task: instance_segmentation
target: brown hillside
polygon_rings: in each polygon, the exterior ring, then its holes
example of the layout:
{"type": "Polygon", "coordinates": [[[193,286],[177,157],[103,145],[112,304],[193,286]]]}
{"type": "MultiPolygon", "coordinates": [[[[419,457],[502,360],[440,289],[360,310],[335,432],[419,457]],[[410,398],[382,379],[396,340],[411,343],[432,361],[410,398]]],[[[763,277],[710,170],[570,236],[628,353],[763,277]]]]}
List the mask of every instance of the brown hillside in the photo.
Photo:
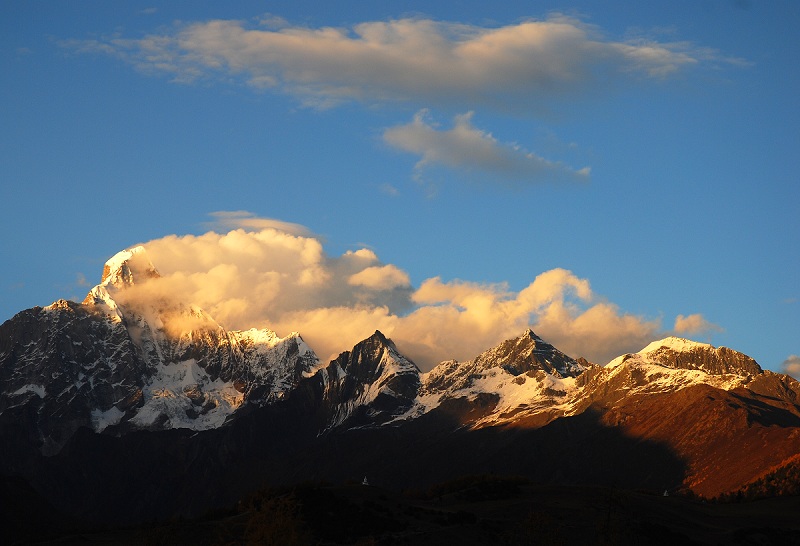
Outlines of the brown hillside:
{"type": "Polygon", "coordinates": [[[800,451],[800,409],[796,405],[744,389],[725,391],[704,385],[698,385],[671,393],[656,395],[631,397],[605,413],[603,419],[607,425],[620,426],[626,434],[639,439],[655,441],[668,445],[686,463],[687,471],[685,485],[700,496],[713,497],[736,490],[763,474],[765,470],[777,466],[800,451]]]}

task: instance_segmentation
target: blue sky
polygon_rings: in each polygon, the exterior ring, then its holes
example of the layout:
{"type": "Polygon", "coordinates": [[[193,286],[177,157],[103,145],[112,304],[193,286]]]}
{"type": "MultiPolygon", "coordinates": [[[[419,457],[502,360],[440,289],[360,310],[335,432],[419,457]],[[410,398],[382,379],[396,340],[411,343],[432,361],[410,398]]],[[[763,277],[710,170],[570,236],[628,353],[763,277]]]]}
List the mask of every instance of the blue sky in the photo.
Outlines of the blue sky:
{"type": "Polygon", "coordinates": [[[213,308],[214,316],[229,327],[270,326],[282,334],[298,329],[324,358],[381,327],[426,368],[439,358],[467,358],[527,324],[568,352],[600,361],[671,333],[744,351],[772,371],[800,361],[800,192],[797,178],[800,171],[800,3],[707,0],[684,2],[380,2],[51,2],[4,2],[0,7],[1,119],[0,146],[0,321],[26,308],[64,298],[82,299],[112,254],[144,242],[157,268],[174,283],[195,283],[184,295],[213,308]],[[208,287],[235,286],[237,291],[218,293],[208,287]]]}

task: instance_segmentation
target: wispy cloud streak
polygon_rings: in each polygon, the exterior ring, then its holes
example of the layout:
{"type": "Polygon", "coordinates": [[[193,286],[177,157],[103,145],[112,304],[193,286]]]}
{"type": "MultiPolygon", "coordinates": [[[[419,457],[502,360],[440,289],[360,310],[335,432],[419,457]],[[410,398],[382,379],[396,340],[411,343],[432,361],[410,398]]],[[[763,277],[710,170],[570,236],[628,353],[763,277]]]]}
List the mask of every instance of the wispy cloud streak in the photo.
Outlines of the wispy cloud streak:
{"type": "Polygon", "coordinates": [[[456,116],[452,129],[440,130],[426,119],[427,111],[423,110],[416,114],[411,123],[385,129],[382,140],[394,148],[422,156],[415,166],[418,176],[426,167],[441,165],[454,168],[489,179],[493,182],[499,179],[511,184],[527,185],[543,182],[585,182],[589,180],[590,168],[575,170],[561,163],[549,161],[530,152],[515,144],[501,143],[490,134],[474,127],[471,122],[472,112],[456,116]]]}
{"type": "Polygon", "coordinates": [[[207,79],[239,80],[257,88],[272,88],[297,96],[307,104],[326,107],[342,101],[401,101],[431,105],[451,104],[467,109],[485,105],[502,110],[539,110],[545,103],[578,93],[593,92],[637,79],[665,79],[687,68],[723,59],[712,50],[695,47],[685,42],[616,41],[606,37],[598,29],[579,20],[561,15],[553,15],[543,20],[531,19],[503,26],[489,27],[417,18],[363,22],[348,28],[290,26],[280,18],[262,18],[253,24],[237,20],[214,20],[178,25],[172,31],[135,38],[113,36],[98,40],[69,40],[61,43],[79,51],[97,51],[117,56],[147,72],[168,74],[177,82],[189,83],[207,79]]]}

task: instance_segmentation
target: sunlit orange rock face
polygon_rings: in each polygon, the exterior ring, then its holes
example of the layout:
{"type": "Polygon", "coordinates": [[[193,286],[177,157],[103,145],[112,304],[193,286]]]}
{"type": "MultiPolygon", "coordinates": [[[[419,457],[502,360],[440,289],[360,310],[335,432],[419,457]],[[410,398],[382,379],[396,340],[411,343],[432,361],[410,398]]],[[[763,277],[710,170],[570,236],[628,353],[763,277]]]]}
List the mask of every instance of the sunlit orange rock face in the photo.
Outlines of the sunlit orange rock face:
{"type": "MultiPolygon", "coordinates": [[[[472,420],[472,427],[499,426],[521,430],[536,430],[562,418],[589,413],[596,415],[599,424],[644,444],[657,445],[676,456],[684,479],[671,484],[670,488],[688,490],[707,498],[735,491],[800,452],[800,383],[788,376],[763,370],[754,359],[736,351],[678,338],[667,338],[650,344],[638,353],[623,355],[603,367],[584,362],[574,373],[574,382],[561,373],[555,381],[552,371],[543,368],[517,376],[514,381],[518,389],[527,388],[531,394],[526,397],[505,396],[520,403],[515,406],[497,401],[493,407],[483,408],[480,417],[472,420]],[[545,385],[559,385],[560,390],[545,385]]],[[[632,453],[618,453],[629,469],[655,475],[673,475],[676,470],[653,467],[653,461],[641,460],[632,453]]],[[[473,384],[491,376],[491,366],[479,371],[466,366],[473,384]]],[[[587,446],[596,452],[615,448],[599,444],[601,435],[587,446]]],[[[456,377],[462,365],[448,362],[449,375],[456,377]]],[[[475,411],[475,404],[465,404],[461,404],[475,411]]]]}
{"type": "Polygon", "coordinates": [[[626,399],[604,414],[603,420],[608,426],[620,426],[627,435],[638,439],[655,441],[669,447],[686,465],[685,486],[703,497],[715,497],[721,494],[738,490],[742,485],[751,482],[772,467],[777,466],[800,451],[800,408],[790,402],[742,388],[726,391],[704,385],[697,385],[662,395],[639,396],[626,399]]]}

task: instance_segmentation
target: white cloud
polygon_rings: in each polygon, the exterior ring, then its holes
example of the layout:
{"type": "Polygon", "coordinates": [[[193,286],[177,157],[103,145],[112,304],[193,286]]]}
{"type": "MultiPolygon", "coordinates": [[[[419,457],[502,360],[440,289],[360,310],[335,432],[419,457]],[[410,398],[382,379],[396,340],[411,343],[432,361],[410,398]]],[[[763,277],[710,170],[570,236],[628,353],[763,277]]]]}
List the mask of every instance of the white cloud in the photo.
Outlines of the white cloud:
{"type": "Polygon", "coordinates": [[[542,110],[543,103],[577,93],[593,92],[638,78],[663,79],[685,68],[718,59],[715,52],[688,44],[650,41],[614,41],[577,19],[556,15],[543,20],[531,19],[497,28],[418,18],[365,22],[346,28],[290,26],[282,19],[271,16],[254,24],[236,20],[214,20],[178,25],[170,32],[134,39],[115,36],[102,40],[66,41],[62,45],[84,51],[100,51],[120,57],[144,71],[171,74],[175,81],[188,83],[207,78],[238,79],[258,88],[274,88],[297,96],[309,104],[328,106],[344,100],[377,101],[409,101],[426,104],[444,104],[470,108],[483,104],[502,110],[542,110]]]}
{"type": "Polygon", "coordinates": [[[796,355],[791,355],[781,364],[782,373],[790,375],[797,379],[800,379],[800,356],[796,355]]]}
{"type": "MultiPolygon", "coordinates": [[[[163,277],[126,292],[127,298],[158,298],[198,305],[223,325],[234,330],[266,326],[283,335],[298,330],[324,360],[348,349],[378,329],[394,339],[399,348],[426,370],[444,359],[468,359],[508,338],[520,335],[528,326],[566,353],[603,363],[622,353],[637,350],[660,335],[660,322],[629,314],[594,294],[588,281],[565,269],[555,269],[539,274],[523,290],[513,291],[504,283],[491,284],[429,278],[414,289],[406,272],[392,264],[382,264],[375,252],[365,248],[330,257],[317,237],[295,234],[296,224],[287,224],[293,232],[288,233],[275,227],[284,223],[263,219],[265,228],[248,231],[240,228],[224,233],[209,232],[202,235],[171,235],[145,243],[148,255],[163,277]]],[[[217,213],[216,218],[243,217],[249,221],[257,218],[241,212],[233,214],[217,213]]]]}
{"type": "Polygon", "coordinates": [[[686,316],[682,315],[677,315],[674,325],[674,331],[679,334],[686,335],[697,335],[724,332],[723,328],[706,320],[700,313],[686,316]]]}
{"type": "Polygon", "coordinates": [[[415,168],[418,172],[431,165],[439,164],[482,175],[487,175],[493,180],[499,178],[508,182],[527,184],[552,181],[586,182],[589,178],[589,167],[575,170],[563,164],[546,160],[515,145],[500,143],[490,134],[474,127],[471,122],[472,111],[455,117],[453,129],[439,130],[426,120],[427,110],[422,110],[416,114],[411,123],[386,129],[383,134],[384,141],[395,148],[422,156],[415,168]]]}
{"type": "Polygon", "coordinates": [[[373,307],[386,306],[396,313],[409,307],[410,286],[398,284],[398,278],[405,274],[393,265],[390,270],[372,269],[383,265],[372,251],[365,249],[346,253],[336,258],[326,255],[320,240],[314,237],[285,232],[275,227],[266,227],[257,231],[246,231],[240,228],[222,234],[211,231],[199,236],[169,236],[145,243],[150,258],[164,277],[161,290],[199,305],[224,324],[234,328],[247,328],[279,319],[285,314],[300,309],[324,307],[367,305],[373,307]],[[351,278],[363,274],[362,280],[385,285],[394,280],[391,289],[382,290],[360,284],[351,284],[351,278]]]}
{"type": "Polygon", "coordinates": [[[557,268],[540,274],[526,287],[517,292],[510,291],[505,284],[484,284],[461,281],[442,282],[439,278],[426,279],[413,296],[417,309],[399,321],[393,334],[398,343],[403,342],[410,355],[431,363],[452,358],[462,360],[470,358],[506,339],[520,335],[525,328],[532,327],[541,336],[568,354],[586,357],[603,365],[616,356],[653,340],[660,327],[660,322],[620,312],[616,306],[602,301],[592,291],[588,280],[579,278],[568,270],[557,268]]]}
{"type": "Polygon", "coordinates": [[[304,236],[312,236],[311,232],[306,227],[299,224],[268,218],[261,218],[247,211],[219,211],[210,213],[214,221],[205,224],[209,229],[223,231],[235,229],[256,230],[273,229],[293,235],[304,236]]]}
{"type": "Polygon", "coordinates": [[[354,286],[360,286],[370,288],[376,290],[389,290],[400,287],[410,287],[410,280],[408,274],[400,269],[393,265],[388,265],[368,267],[350,276],[347,283],[354,286]]]}

